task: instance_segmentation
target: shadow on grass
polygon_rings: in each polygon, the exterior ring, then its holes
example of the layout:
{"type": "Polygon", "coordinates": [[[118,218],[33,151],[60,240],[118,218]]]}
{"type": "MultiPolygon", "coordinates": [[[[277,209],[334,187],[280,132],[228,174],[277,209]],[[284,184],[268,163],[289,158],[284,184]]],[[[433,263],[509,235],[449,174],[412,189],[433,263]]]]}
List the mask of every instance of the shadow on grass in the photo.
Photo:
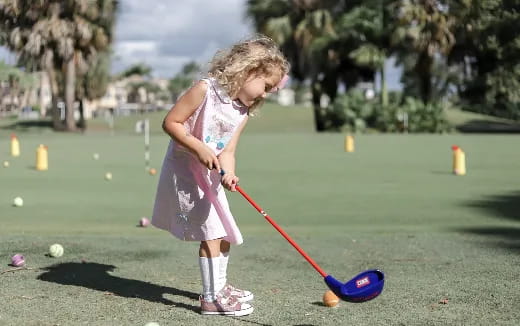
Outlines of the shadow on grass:
{"type": "MultiPolygon", "coordinates": [[[[489,215],[496,218],[511,220],[516,222],[520,222],[520,191],[515,191],[515,192],[499,195],[495,195],[479,200],[475,200],[465,204],[466,206],[483,210],[489,215]]],[[[495,244],[501,247],[515,251],[520,253],[520,224],[519,227],[505,227],[501,226],[479,227],[473,227],[458,229],[458,231],[484,236],[495,239],[495,244]]]]}
{"type": "Polygon", "coordinates": [[[520,124],[509,123],[493,121],[483,120],[471,120],[463,124],[457,126],[456,129],[461,132],[470,133],[520,133],[520,124]]]}
{"type": "Polygon", "coordinates": [[[520,255],[520,228],[508,227],[475,227],[471,228],[457,229],[457,231],[479,235],[494,239],[493,244],[497,246],[514,252],[520,255]]]}
{"type": "Polygon", "coordinates": [[[494,217],[509,219],[515,221],[520,221],[520,191],[515,191],[515,192],[499,195],[489,196],[483,199],[470,201],[470,202],[465,204],[466,206],[483,210],[487,212],[490,215],[494,217]]]}
{"type": "Polygon", "coordinates": [[[136,298],[178,307],[197,312],[201,309],[197,306],[190,305],[179,302],[174,302],[164,298],[163,295],[167,294],[181,296],[198,301],[198,294],[192,292],[170,287],[161,286],[139,280],[127,279],[108,274],[117,267],[110,265],[88,262],[86,263],[62,263],[42,268],[45,272],[39,275],[37,279],[44,281],[67,285],[79,286],[112,294],[123,297],[132,298],[136,298]]]}

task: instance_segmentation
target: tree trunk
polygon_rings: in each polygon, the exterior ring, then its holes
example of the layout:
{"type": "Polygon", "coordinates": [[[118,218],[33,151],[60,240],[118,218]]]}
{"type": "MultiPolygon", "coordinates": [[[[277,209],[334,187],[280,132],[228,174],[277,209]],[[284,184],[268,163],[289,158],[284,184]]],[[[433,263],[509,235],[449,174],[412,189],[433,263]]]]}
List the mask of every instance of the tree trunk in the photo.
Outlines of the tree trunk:
{"type": "Polygon", "coordinates": [[[56,72],[53,67],[48,67],[47,70],[51,92],[51,101],[52,121],[53,129],[56,131],[62,130],[63,128],[60,111],[58,107],[58,85],[57,81],[56,72]]]}
{"type": "Polygon", "coordinates": [[[22,108],[27,107],[31,104],[31,96],[33,91],[33,87],[31,86],[29,86],[25,88],[20,100],[20,105],[22,108]]]}
{"type": "Polygon", "coordinates": [[[312,92],[312,102],[314,113],[314,117],[315,127],[316,131],[321,132],[325,131],[325,119],[324,115],[323,110],[321,107],[321,103],[320,103],[322,93],[319,88],[321,88],[317,82],[313,82],[311,86],[312,92]]]}
{"type": "Polygon", "coordinates": [[[381,95],[381,104],[384,109],[388,106],[388,93],[386,80],[385,67],[385,58],[381,67],[380,72],[381,95]]]}
{"type": "Polygon", "coordinates": [[[45,80],[46,76],[44,71],[40,72],[40,84],[39,89],[40,87],[39,95],[39,99],[40,113],[42,118],[45,118],[46,116],[46,109],[44,101],[44,96],[43,87],[45,83],[45,80]]]}
{"type": "Polygon", "coordinates": [[[76,125],[74,117],[75,87],[75,63],[74,56],[66,62],[65,72],[66,70],[65,83],[65,99],[66,113],[65,117],[66,129],[68,131],[76,131],[76,125]]]}
{"type": "Polygon", "coordinates": [[[420,96],[424,104],[428,104],[431,100],[432,94],[432,84],[431,80],[432,76],[431,72],[433,64],[433,59],[426,53],[420,53],[418,61],[416,66],[416,70],[419,80],[419,84],[420,96]]]}
{"type": "Polygon", "coordinates": [[[83,132],[86,128],[86,121],[84,117],[84,103],[83,99],[79,99],[79,117],[78,126],[83,132]]]}

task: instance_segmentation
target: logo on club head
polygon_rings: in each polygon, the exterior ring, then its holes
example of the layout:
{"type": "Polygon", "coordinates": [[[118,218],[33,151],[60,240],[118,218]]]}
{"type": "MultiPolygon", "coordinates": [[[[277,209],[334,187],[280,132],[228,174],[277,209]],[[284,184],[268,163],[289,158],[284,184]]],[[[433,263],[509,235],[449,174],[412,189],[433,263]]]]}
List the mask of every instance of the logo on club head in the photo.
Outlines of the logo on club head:
{"type": "Polygon", "coordinates": [[[356,280],[356,287],[359,288],[363,287],[370,284],[370,280],[368,276],[365,277],[361,279],[356,280]]]}

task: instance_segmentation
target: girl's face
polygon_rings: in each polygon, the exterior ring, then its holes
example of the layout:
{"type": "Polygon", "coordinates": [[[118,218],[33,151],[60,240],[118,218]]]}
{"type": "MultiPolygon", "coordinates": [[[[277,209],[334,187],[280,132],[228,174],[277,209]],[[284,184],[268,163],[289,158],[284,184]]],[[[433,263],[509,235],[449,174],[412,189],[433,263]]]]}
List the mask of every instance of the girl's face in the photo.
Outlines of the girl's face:
{"type": "Polygon", "coordinates": [[[252,106],[256,102],[265,98],[271,90],[273,90],[279,81],[279,77],[275,75],[267,76],[259,75],[255,74],[251,74],[237,94],[236,98],[243,104],[248,107],[252,106]]]}

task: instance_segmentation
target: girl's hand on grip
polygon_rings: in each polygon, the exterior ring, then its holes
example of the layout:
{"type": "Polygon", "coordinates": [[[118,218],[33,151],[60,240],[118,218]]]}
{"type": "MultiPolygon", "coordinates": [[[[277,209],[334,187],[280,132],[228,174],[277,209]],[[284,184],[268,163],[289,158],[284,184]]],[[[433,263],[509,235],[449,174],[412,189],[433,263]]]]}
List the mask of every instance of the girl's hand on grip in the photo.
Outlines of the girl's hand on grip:
{"type": "Polygon", "coordinates": [[[227,173],[222,176],[221,184],[227,189],[233,192],[236,191],[236,185],[238,184],[239,180],[239,179],[237,176],[227,173]]]}
{"type": "Polygon", "coordinates": [[[199,150],[197,151],[197,155],[200,162],[210,170],[214,169],[216,168],[219,172],[220,170],[220,165],[217,157],[211,148],[203,144],[199,150]]]}

